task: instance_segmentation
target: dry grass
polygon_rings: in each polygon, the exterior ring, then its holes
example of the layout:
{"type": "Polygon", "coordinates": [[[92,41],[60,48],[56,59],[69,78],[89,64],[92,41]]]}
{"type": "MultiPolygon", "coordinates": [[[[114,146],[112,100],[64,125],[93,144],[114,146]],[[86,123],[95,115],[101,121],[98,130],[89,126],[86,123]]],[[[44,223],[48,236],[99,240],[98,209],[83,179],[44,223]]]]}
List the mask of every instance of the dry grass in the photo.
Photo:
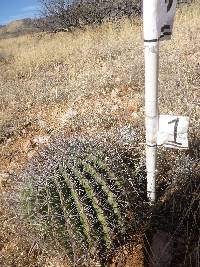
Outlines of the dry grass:
{"type": "Polygon", "coordinates": [[[16,20],[11,22],[6,25],[2,26],[0,29],[0,39],[2,40],[6,38],[16,37],[22,35],[22,34],[26,34],[31,33],[38,32],[38,30],[35,26],[33,21],[30,19],[22,19],[20,20],[16,20]]]}
{"type": "MultiPolygon", "coordinates": [[[[73,33],[41,34],[34,34],[0,40],[0,135],[1,151],[0,188],[1,192],[9,191],[12,186],[12,178],[19,174],[26,163],[40,147],[59,131],[74,133],[84,132],[91,135],[117,129],[126,125],[141,126],[143,122],[143,110],[144,67],[143,56],[142,27],[140,19],[130,21],[126,20],[113,24],[107,23],[98,28],[90,27],[84,31],[77,30],[73,33]]],[[[192,145],[190,151],[170,154],[165,151],[166,157],[164,161],[162,151],[160,164],[167,163],[160,176],[162,180],[172,182],[174,173],[178,176],[181,171],[179,166],[186,164],[187,160],[180,163],[179,158],[193,158],[194,160],[189,167],[191,172],[198,174],[199,147],[200,108],[199,104],[200,68],[200,28],[199,23],[200,11],[199,0],[191,6],[183,6],[177,13],[174,36],[171,42],[161,43],[160,104],[160,113],[190,115],[190,141],[192,145]]],[[[0,266],[48,266],[45,253],[36,247],[36,252],[30,250],[36,241],[22,242],[15,234],[16,225],[14,223],[2,208],[1,213],[1,220],[4,222],[0,232],[0,266]],[[27,261],[27,255],[33,256],[32,260],[27,261]]],[[[140,142],[144,142],[143,134],[140,142]]]]}
{"type": "Polygon", "coordinates": [[[35,71],[43,69],[48,70],[54,67],[57,71],[58,67],[63,68],[70,67],[70,74],[72,75],[77,72],[76,64],[81,59],[88,63],[96,63],[97,65],[106,58],[108,54],[114,54],[115,49],[119,50],[120,41],[123,42],[123,48],[128,42],[131,46],[130,42],[131,38],[138,40],[138,36],[134,33],[139,31],[137,25],[132,25],[132,30],[130,33],[131,23],[127,19],[126,21],[114,25],[110,23],[105,24],[99,28],[95,29],[91,26],[84,30],[77,30],[72,33],[67,33],[47,34],[43,33],[32,35],[28,35],[17,38],[2,40],[1,45],[1,49],[14,56],[14,68],[16,73],[20,73],[22,75],[33,75],[35,71]]]}

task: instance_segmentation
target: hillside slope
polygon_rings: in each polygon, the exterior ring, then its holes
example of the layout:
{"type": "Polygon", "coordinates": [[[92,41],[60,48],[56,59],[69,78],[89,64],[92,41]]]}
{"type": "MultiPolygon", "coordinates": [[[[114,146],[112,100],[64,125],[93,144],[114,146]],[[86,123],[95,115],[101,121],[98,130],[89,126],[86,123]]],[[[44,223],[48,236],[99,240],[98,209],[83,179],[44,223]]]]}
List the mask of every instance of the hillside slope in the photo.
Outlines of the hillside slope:
{"type": "MultiPolygon", "coordinates": [[[[120,140],[124,138],[124,129],[136,129],[139,134],[142,158],[144,149],[144,129],[143,125],[144,117],[144,64],[143,55],[142,24],[139,18],[131,21],[125,20],[114,24],[106,23],[99,27],[89,27],[84,31],[78,30],[72,33],[62,33],[52,34],[38,33],[12,38],[5,38],[0,40],[0,93],[1,97],[0,114],[0,177],[1,205],[0,210],[2,225],[0,232],[0,266],[66,266],[58,263],[62,257],[58,255],[50,255],[41,249],[37,240],[28,239],[26,230],[18,231],[19,226],[5,202],[5,196],[14,190],[18,176],[28,161],[45,145],[51,142],[58,134],[62,133],[66,136],[82,134],[87,136],[104,135],[118,135],[120,140]]],[[[190,6],[185,6],[178,10],[176,20],[173,41],[161,43],[160,93],[159,91],[160,113],[165,114],[190,115],[190,151],[184,152],[160,151],[160,170],[159,179],[168,185],[184,173],[191,173],[199,182],[199,172],[200,108],[199,104],[200,68],[200,28],[199,23],[200,7],[198,2],[190,6]],[[161,164],[167,164],[165,169],[161,164]]],[[[126,247],[115,258],[111,266],[115,266],[115,262],[120,262],[121,257],[125,258],[123,266],[133,266],[135,260],[136,267],[143,266],[144,256],[142,251],[143,241],[141,235],[137,239],[137,245],[131,248],[131,252],[128,257],[126,247]]],[[[189,239],[190,251],[185,251],[186,259],[182,265],[183,254],[177,258],[176,266],[189,266],[184,264],[188,262],[188,257],[197,257],[195,253],[199,249],[195,240],[192,246],[189,239]]],[[[161,203],[170,199],[171,195],[161,199],[161,203]]],[[[194,195],[199,194],[196,190],[194,195]]]]}
{"type": "Polygon", "coordinates": [[[15,20],[11,22],[6,25],[1,26],[0,29],[0,39],[8,38],[12,37],[16,37],[24,34],[28,34],[32,33],[37,32],[39,31],[34,23],[34,20],[27,18],[28,19],[15,20]]]}

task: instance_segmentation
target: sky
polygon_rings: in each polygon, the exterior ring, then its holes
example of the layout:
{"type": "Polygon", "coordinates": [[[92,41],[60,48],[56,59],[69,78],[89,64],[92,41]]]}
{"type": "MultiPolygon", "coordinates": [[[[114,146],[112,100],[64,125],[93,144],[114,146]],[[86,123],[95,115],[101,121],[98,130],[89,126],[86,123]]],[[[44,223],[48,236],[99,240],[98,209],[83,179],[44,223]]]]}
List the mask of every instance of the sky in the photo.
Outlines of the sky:
{"type": "Polygon", "coordinates": [[[33,18],[39,15],[39,0],[0,0],[0,25],[3,25],[8,23],[11,21],[26,18],[33,18]]]}

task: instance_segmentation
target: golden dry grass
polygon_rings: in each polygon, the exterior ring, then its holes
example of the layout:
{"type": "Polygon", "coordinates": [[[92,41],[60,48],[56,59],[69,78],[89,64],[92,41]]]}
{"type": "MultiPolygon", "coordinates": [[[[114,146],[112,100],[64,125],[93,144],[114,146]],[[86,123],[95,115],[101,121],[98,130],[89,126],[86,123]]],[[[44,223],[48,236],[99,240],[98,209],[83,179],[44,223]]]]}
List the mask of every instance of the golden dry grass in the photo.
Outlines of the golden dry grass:
{"type": "Polygon", "coordinates": [[[15,32],[19,30],[19,29],[24,27],[25,26],[25,22],[22,20],[15,20],[17,21],[13,21],[7,24],[6,27],[6,31],[9,32],[15,32]]]}
{"type": "MultiPolygon", "coordinates": [[[[49,138],[59,131],[70,132],[85,132],[91,135],[126,125],[143,125],[143,105],[144,69],[142,31],[142,24],[140,18],[132,21],[125,20],[115,24],[107,23],[97,28],[89,27],[83,31],[77,30],[72,33],[66,33],[48,34],[44,33],[28,35],[0,40],[0,137],[1,145],[0,156],[1,192],[7,191],[12,184],[7,177],[19,174],[27,160],[43,145],[33,140],[39,137],[45,137],[49,138]]],[[[161,113],[189,115],[191,123],[190,129],[191,137],[199,138],[200,114],[199,100],[200,72],[200,28],[199,24],[200,10],[199,1],[190,6],[183,6],[177,13],[173,41],[161,43],[160,95],[159,100],[161,113]]],[[[31,239],[28,243],[15,234],[16,227],[4,209],[0,210],[3,224],[0,234],[0,263],[2,259],[2,266],[41,266],[48,266],[48,258],[45,253],[46,260],[39,262],[42,253],[36,245],[32,253],[31,247],[35,244],[31,239]]],[[[166,178],[168,174],[163,174],[166,178]]]]}
{"type": "MultiPolygon", "coordinates": [[[[131,26],[129,21],[125,20],[123,23],[119,23],[115,25],[111,23],[107,23],[99,28],[95,29],[91,26],[84,30],[77,30],[72,33],[67,33],[47,34],[43,33],[32,35],[27,35],[16,38],[12,38],[1,41],[1,50],[14,57],[13,65],[16,72],[29,75],[40,69],[49,69],[49,67],[57,67],[57,65],[62,64],[66,67],[69,64],[71,72],[78,70],[73,68],[80,59],[83,59],[89,63],[93,56],[101,56],[101,51],[104,58],[105,54],[105,50],[107,54],[111,52],[114,53],[111,49],[119,45],[119,41],[128,42],[132,36],[133,40],[136,38],[135,31],[138,32],[138,27],[134,25],[131,26]],[[129,30],[132,28],[132,31],[129,30]]],[[[98,63],[98,58],[94,57],[92,63],[98,63]]]]}
{"type": "MultiPolygon", "coordinates": [[[[110,128],[117,117],[123,116],[118,110],[119,106],[127,115],[123,118],[124,123],[130,122],[130,118],[138,117],[142,122],[143,109],[144,68],[143,55],[142,26],[139,18],[132,21],[125,20],[115,24],[107,23],[98,28],[90,27],[84,31],[77,30],[73,33],[41,34],[26,35],[16,38],[9,38],[0,41],[0,53],[6,60],[0,63],[1,74],[0,85],[1,94],[0,113],[1,128],[0,135],[2,140],[6,140],[16,132],[20,132],[29,123],[34,124],[38,131],[52,131],[63,126],[67,120],[62,119],[70,108],[80,110],[77,115],[84,114],[85,119],[90,121],[89,126],[98,126],[97,120],[104,113],[105,123],[109,124],[108,119],[110,115],[110,128]],[[93,106],[89,105],[93,98],[98,103],[93,106]],[[128,89],[126,100],[121,99],[128,89]],[[126,111],[132,109],[132,113],[126,111]],[[83,101],[88,103],[83,105],[83,101]]],[[[178,10],[175,25],[174,36],[171,42],[162,42],[161,47],[160,92],[160,113],[191,115],[191,121],[197,121],[199,110],[198,100],[199,92],[199,55],[200,37],[198,33],[199,29],[199,2],[190,6],[186,6],[178,10]]]]}

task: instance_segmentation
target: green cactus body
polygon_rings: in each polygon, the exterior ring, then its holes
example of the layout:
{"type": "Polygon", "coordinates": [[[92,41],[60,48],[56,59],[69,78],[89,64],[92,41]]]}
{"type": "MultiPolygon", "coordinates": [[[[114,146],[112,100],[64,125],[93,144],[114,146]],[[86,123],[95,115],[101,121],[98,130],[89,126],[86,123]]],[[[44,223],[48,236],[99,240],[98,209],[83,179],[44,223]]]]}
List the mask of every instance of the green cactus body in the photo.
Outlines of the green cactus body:
{"type": "Polygon", "coordinates": [[[60,197],[57,191],[57,188],[54,182],[54,178],[50,177],[49,179],[45,181],[46,196],[47,214],[48,222],[49,222],[47,226],[47,233],[50,232],[54,232],[55,228],[60,240],[63,240],[63,243],[67,245],[65,246],[70,246],[69,239],[68,235],[66,233],[66,229],[62,214],[63,214],[63,211],[60,205],[60,197]]]}
{"type": "MultiPolygon", "coordinates": [[[[67,231],[68,241],[69,239],[68,245],[70,245],[70,249],[68,246],[68,249],[73,255],[74,258],[76,255],[76,245],[74,245],[75,241],[78,237],[79,239],[82,237],[78,236],[77,238],[78,229],[74,226],[76,226],[76,222],[77,221],[73,220],[73,216],[70,217],[69,214],[72,209],[72,205],[67,201],[63,193],[63,189],[59,181],[59,174],[57,173],[53,176],[53,180],[56,186],[58,195],[59,195],[61,205],[65,221],[65,230],[62,234],[66,234],[67,231]]],[[[82,243],[80,239],[80,243],[82,243]]]]}
{"type": "Polygon", "coordinates": [[[107,199],[108,203],[116,216],[118,221],[118,226],[121,228],[123,224],[122,225],[121,215],[119,211],[117,203],[115,197],[102,177],[95,169],[95,168],[91,166],[91,165],[84,161],[82,162],[81,162],[83,166],[84,171],[88,173],[95,178],[96,181],[100,186],[102,190],[105,194],[107,197],[107,199]]]}
{"type": "MultiPolygon", "coordinates": [[[[134,225],[134,218],[129,199],[132,195],[133,190],[127,179],[130,172],[123,163],[119,156],[118,151],[114,149],[110,152],[98,148],[90,142],[85,142],[82,140],[72,140],[72,142],[66,141],[64,148],[61,150],[55,150],[56,146],[46,151],[44,163],[38,158],[31,164],[32,172],[25,186],[21,197],[23,212],[30,225],[33,225],[42,235],[51,245],[58,245],[58,248],[64,248],[72,266],[93,266],[107,266],[105,264],[116,247],[125,240],[127,231],[134,225]],[[37,159],[42,163],[42,170],[38,170],[37,159]],[[112,158],[116,152],[117,158],[112,158]],[[48,157],[49,153],[56,153],[48,157]]],[[[25,174],[27,178],[28,170],[25,174]]]]}
{"type": "Polygon", "coordinates": [[[92,155],[90,155],[86,158],[97,165],[96,166],[100,168],[106,172],[110,180],[111,178],[117,186],[121,189],[123,185],[123,182],[116,178],[115,174],[111,171],[107,165],[100,159],[100,157],[98,158],[91,154],[92,155]]]}
{"type": "Polygon", "coordinates": [[[90,248],[92,244],[90,234],[90,228],[87,217],[84,212],[84,209],[81,203],[81,198],[80,200],[79,196],[76,191],[73,184],[70,180],[70,176],[62,169],[60,169],[60,173],[63,177],[65,181],[66,185],[70,192],[77,210],[78,215],[79,214],[81,225],[82,225],[83,233],[88,243],[88,245],[90,248]]]}
{"type": "Polygon", "coordinates": [[[102,228],[103,233],[103,239],[105,243],[106,248],[109,249],[111,245],[112,242],[110,238],[108,225],[107,222],[106,218],[102,209],[99,204],[99,202],[95,195],[95,194],[88,181],[76,167],[69,163],[67,163],[67,167],[72,171],[77,178],[79,178],[79,181],[81,185],[84,189],[86,193],[88,198],[89,198],[93,205],[93,207],[95,211],[99,222],[102,228]]]}

